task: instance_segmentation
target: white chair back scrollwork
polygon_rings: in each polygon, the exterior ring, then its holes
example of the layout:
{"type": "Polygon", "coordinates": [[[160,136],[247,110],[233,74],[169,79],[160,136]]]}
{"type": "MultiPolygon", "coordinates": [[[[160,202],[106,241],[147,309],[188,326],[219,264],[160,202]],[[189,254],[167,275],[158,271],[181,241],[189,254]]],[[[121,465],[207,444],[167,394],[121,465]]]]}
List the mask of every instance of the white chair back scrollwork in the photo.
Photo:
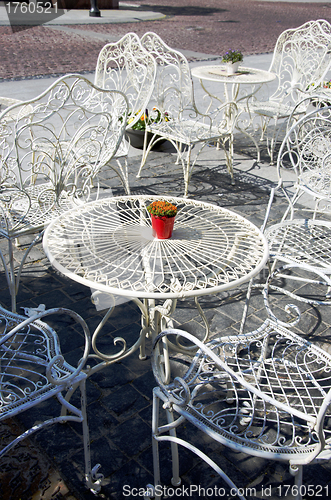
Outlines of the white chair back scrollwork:
{"type": "MultiPolygon", "coordinates": [[[[12,308],[15,312],[19,278],[27,254],[23,259],[16,280],[14,273],[13,241],[23,236],[37,233],[37,242],[44,229],[51,220],[64,211],[86,202],[91,196],[92,183],[96,183],[99,171],[114,155],[121,143],[128,111],[127,99],[124,94],[116,90],[108,91],[99,89],[81,75],[66,75],[55,82],[44,92],[33,100],[14,105],[4,110],[0,115],[0,234],[9,241],[9,266],[4,255],[0,253],[12,299],[12,308]]],[[[94,189],[98,196],[98,187],[94,189]]]]}
{"type": "MultiPolygon", "coordinates": [[[[145,111],[149,102],[153,88],[156,74],[156,65],[153,56],[146,51],[142,45],[138,36],[134,33],[127,33],[118,42],[106,44],[100,51],[97,62],[94,81],[94,84],[105,89],[116,89],[121,91],[127,96],[129,107],[129,119],[125,124],[125,128],[131,128],[140,118],[145,111]]],[[[129,142],[123,139],[115,157],[117,166],[109,165],[119,176],[127,194],[130,194],[127,159],[129,148],[129,142]],[[124,160],[124,165],[120,162],[124,160]]]]}
{"type": "MultiPolygon", "coordinates": [[[[262,138],[266,133],[268,151],[272,165],[274,157],[274,149],[280,133],[282,120],[289,117],[297,103],[302,100],[307,93],[311,93],[322,81],[330,67],[331,61],[331,25],[327,20],[308,21],[298,28],[285,30],[279,37],[276,43],[269,71],[275,74],[277,78],[277,89],[270,95],[264,95],[258,94],[248,101],[247,108],[253,120],[255,115],[262,119],[262,138]],[[267,129],[273,119],[274,122],[269,133],[267,129]]],[[[298,115],[306,110],[302,106],[295,109],[298,115]]]]}
{"type": "Polygon", "coordinates": [[[233,178],[232,162],[233,150],[233,139],[232,134],[233,130],[236,105],[232,101],[220,106],[210,102],[205,113],[200,112],[197,108],[194,97],[193,84],[189,65],[185,56],[180,52],[170,47],[156,34],[151,31],[143,35],[141,42],[148,52],[154,56],[157,66],[157,74],[153,92],[149,106],[149,116],[147,120],[143,157],[137,177],[139,177],[152,147],[160,141],[165,139],[171,142],[177,153],[177,162],[182,164],[184,179],[184,195],[187,196],[191,175],[199,154],[206,145],[212,143],[221,143],[225,153],[226,163],[229,172],[233,178]],[[194,159],[190,158],[192,150],[196,145],[197,151],[194,159]],[[160,115],[155,119],[155,113],[160,115]]]}

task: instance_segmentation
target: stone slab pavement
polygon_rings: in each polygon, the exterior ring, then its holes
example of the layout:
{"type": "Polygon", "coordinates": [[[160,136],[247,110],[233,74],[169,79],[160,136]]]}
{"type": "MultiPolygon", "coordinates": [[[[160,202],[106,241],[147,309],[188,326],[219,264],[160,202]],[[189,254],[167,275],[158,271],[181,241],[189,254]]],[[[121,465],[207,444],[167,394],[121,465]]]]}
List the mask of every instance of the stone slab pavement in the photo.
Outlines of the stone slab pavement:
{"type": "MultiPolygon", "coordinates": [[[[78,500],[135,498],[135,493],[152,481],[151,418],[152,388],[155,384],[150,365],[150,341],[147,341],[147,360],[139,361],[137,353],[91,376],[87,385],[88,413],[93,464],[100,463],[105,477],[101,493],[97,498],[83,487],[83,459],[80,426],[68,424],[53,426],[40,432],[0,461],[0,498],[4,500],[34,499],[78,500]]],[[[189,197],[221,205],[243,215],[258,226],[262,223],[272,183],[269,179],[257,176],[254,169],[249,168],[254,162],[254,152],[249,144],[237,137],[234,167],[236,185],[232,186],[225,167],[224,154],[212,147],[202,154],[190,183],[189,197]]],[[[66,306],[80,313],[93,331],[101,319],[104,311],[97,311],[90,299],[90,290],[53,270],[40,245],[35,248],[24,270],[18,296],[18,306],[34,307],[42,303],[47,307],[66,306]]],[[[210,454],[218,454],[223,468],[240,488],[255,488],[255,494],[246,498],[265,498],[262,492],[270,487],[273,493],[267,497],[273,500],[279,499],[277,485],[292,484],[293,479],[285,465],[247,456],[221,447],[217,451],[214,444],[199,435],[196,430],[187,426],[185,431],[210,454]]],[[[141,156],[141,150],[133,151],[130,158],[130,180],[132,192],[143,194],[178,194],[183,192],[182,168],[175,164],[173,152],[165,146],[152,153],[140,179],[136,178],[141,156]]],[[[244,304],[245,286],[225,293],[204,297],[200,302],[211,327],[211,337],[237,332],[244,304]]],[[[140,330],[140,315],[137,306],[129,301],[116,307],[103,330],[99,346],[114,353],[113,340],[117,337],[124,337],[130,347],[137,338],[140,330]]],[[[331,312],[328,308],[319,309],[304,305],[302,324],[296,329],[299,333],[330,350],[331,312]]],[[[216,484],[225,489],[224,500],[232,497],[222,481],[215,482],[215,473],[188,452],[180,450],[181,473],[184,486],[211,488],[216,484]]],[[[192,300],[180,301],[174,317],[174,325],[200,336],[204,330],[202,321],[192,300]]],[[[18,427],[30,426],[45,414],[49,417],[59,410],[51,400],[0,428],[1,439],[5,440],[18,427]]],[[[72,363],[76,363],[81,356],[82,339],[76,335],[69,336],[64,326],[57,325],[64,356],[72,363]]],[[[304,484],[317,490],[318,485],[331,488],[331,465],[313,465],[305,471],[304,484]]],[[[247,329],[260,325],[265,316],[262,296],[255,294],[252,301],[247,329]]],[[[101,179],[103,188],[114,195],[123,194],[123,189],[112,169],[102,171],[101,179]]],[[[170,488],[171,473],[169,449],[162,446],[162,482],[170,488]]],[[[9,297],[2,271],[0,271],[0,302],[9,308],[9,297]]],[[[277,197],[271,213],[271,221],[277,221],[284,208],[284,200],[277,197]]],[[[274,296],[272,302],[274,310],[280,311],[281,298],[274,296]]],[[[196,490],[189,498],[195,500],[202,497],[196,490]]],[[[264,271],[258,279],[264,280],[267,275],[264,271]]],[[[1,249],[5,251],[5,242],[1,241],[1,249]]],[[[17,248],[17,257],[23,251],[17,248]]],[[[172,498],[181,498],[179,493],[172,498]]]]}

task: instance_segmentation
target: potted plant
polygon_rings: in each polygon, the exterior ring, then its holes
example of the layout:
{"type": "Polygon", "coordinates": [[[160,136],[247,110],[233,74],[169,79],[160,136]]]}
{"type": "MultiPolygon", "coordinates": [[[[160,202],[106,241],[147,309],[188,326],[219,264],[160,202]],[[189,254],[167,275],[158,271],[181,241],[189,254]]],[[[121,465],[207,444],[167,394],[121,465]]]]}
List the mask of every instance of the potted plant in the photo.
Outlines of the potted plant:
{"type": "Polygon", "coordinates": [[[243,55],[240,51],[232,50],[231,49],[225,53],[222,58],[222,62],[226,64],[226,68],[227,72],[228,75],[232,75],[236,73],[237,72],[241,62],[243,61],[243,55]]]}
{"type": "MultiPolygon", "coordinates": [[[[157,123],[161,122],[162,118],[162,114],[158,109],[154,107],[151,113],[146,109],[139,119],[132,127],[127,129],[125,133],[130,142],[132,146],[138,149],[142,149],[143,148],[146,125],[146,122],[151,123],[157,123]]],[[[130,124],[134,120],[134,116],[129,115],[128,124],[130,124]]],[[[155,146],[159,146],[161,144],[165,142],[165,139],[159,140],[155,146]]],[[[147,135],[147,141],[149,142],[153,135],[149,132],[147,135]]],[[[166,111],[163,118],[166,121],[170,120],[166,111]]],[[[140,114],[140,110],[136,114],[140,114]]]]}
{"type": "Polygon", "coordinates": [[[313,94],[312,95],[311,101],[313,106],[325,107],[331,106],[331,102],[327,100],[323,101],[321,100],[319,96],[324,93],[325,93],[326,97],[330,95],[331,87],[331,80],[328,81],[324,81],[317,85],[316,86],[314,82],[309,85],[308,84],[307,91],[313,94]],[[314,97],[314,92],[316,92],[316,97],[314,97]]]}
{"type": "Polygon", "coordinates": [[[173,231],[174,223],[177,212],[177,207],[169,202],[161,200],[157,200],[148,205],[147,209],[151,216],[152,228],[153,232],[153,236],[159,239],[167,239],[171,237],[173,231]]]}

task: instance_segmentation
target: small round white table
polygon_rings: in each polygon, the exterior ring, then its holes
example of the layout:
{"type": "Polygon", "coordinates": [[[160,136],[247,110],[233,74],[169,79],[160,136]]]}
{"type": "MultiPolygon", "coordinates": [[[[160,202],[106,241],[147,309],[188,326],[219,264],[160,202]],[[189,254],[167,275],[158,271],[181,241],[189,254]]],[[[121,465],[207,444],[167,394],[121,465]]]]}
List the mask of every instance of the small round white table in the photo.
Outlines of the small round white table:
{"type": "MultiPolygon", "coordinates": [[[[236,106],[236,112],[231,114],[228,118],[236,129],[250,138],[256,147],[257,155],[257,161],[260,161],[260,149],[255,139],[247,130],[251,123],[249,117],[247,123],[242,120],[242,126],[238,126],[238,118],[246,110],[245,102],[255,94],[261,87],[264,84],[272,82],[276,77],[275,73],[259,69],[242,66],[239,67],[238,71],[233,75],[227,75],[226,65],[210,65],[194,67],[191,71],[192,75],[200,80],[200,84],[205,94],[213,100],[223,103],[232,101],[236,106]],[[222,84],[224,88],[224,100],[219,93],[215,94],[215,92],[210,90],[204,82],[210,82],[222,84]],[[232,89],[230,93],[229,84],[232,89]]],[[[233,139],[232,137],[231,151],[233,155],[233,139]]]]}
{"type": "Polygon", "coordinates": [[[244,85],[260,86],[265,83],[270,83],[277,77],[274,73],[267,71],[254,68],[244,67],[239,67],[238,71],[233,75],[228,75],[225,65],[207,65],[205,66],[200,66],[192,68],[191,72],[193,76],[199,79],[204,90],[210,95],[210,92],[205,87],[202,81],[207,81],[225,84],[224,89],[226,100],[229,101],[229,94],[227,85],[232,84],[232,95],[231,100],[238,102],[238,100],[246,99],[255,93],[259,87],[254,87],[249,94],[239,97],[239,91],[240,85],[244,85]]]}
{"type": "MultiPolygon", "coordinates": [[[[257,227],[241,216],[224,208],[204,202],[175,197],[141,196],[124,196],[102,199],[66,212],[52,222],[45,231],[43,242],[45,253],[53,266],[66,276],[95,290],[108,293],[116,300],[117,295],[134,301],[140,308],[142,315],[142,327],[140,338],[130,349],[126,349],[125,339],[116,339],[124,345],[120,352],[112,356],[101,353],[96,346],[98,333],[111,313],[111,307],[92,336],[93,354],[103,360],[103,364],[110,364],[140,347],[140,357],[145,357],[144,348],[146,336],[153,337],[168,325],[178,298],[197,297],[230,289],[247,281],[258,273],[265,264],[268,257],[268,246],[264,236],[257,227]],[[170,239],[162,240],[153,237],[149,213],[146,207],[154,200],[165,199],[178,207],[173,234],[170,239]]],[[[202,311],[196,300],[197,308],[207,324],[202,311]]]]}

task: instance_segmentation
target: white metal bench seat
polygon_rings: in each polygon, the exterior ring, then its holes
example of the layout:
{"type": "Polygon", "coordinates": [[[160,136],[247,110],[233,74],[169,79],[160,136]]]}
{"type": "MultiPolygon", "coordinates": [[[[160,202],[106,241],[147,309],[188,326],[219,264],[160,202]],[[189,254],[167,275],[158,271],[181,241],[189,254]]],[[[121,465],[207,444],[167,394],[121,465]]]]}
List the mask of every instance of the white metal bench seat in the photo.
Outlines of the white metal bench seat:
{"type": "Polygon", "coordinates": [[[274,101],[270,100],[265,102],[261,101],[255,101],[257,102],[252,101],[249,106],[250,111],[265,117],[274,118],[276,114],[279,119],[287,118],[291,113],[294,107],[274,101]]]}
{"type": "Polygon", "coordinates": [[[32,185],[26,188],[24,192],[13,191],[9,189],[5,191],[5,196],[10,198],[10,204],[3,204],[0,199],[0,232],[5,238],[12,232],[17,237],[36,232],[37,229],[41,230],[52,220],[63,212],[83,203],[79,198],[75,198],[69,193],[62,191],[59,197],[56,199],[52,183],[44,183],[39,185],[32,185]]]}
{"type": "Polygon", "coordinates": [[[184,120],[179,123],[170,119],[168,122],[162,122],[162,125],[158,124],[155,128],[152,124],[148,126],[149,133],[153,134],[160,135],[167,140],[177,143],[187,144],[192,143],[198,143],[202,141],[206,141],[204,145],[208,142],[218,141],[221,133],[224,136],[232,137],[228,129],[220,127],[212,126],[211,123],[205,123],[201,121],[188,120],[184,120]]]}

